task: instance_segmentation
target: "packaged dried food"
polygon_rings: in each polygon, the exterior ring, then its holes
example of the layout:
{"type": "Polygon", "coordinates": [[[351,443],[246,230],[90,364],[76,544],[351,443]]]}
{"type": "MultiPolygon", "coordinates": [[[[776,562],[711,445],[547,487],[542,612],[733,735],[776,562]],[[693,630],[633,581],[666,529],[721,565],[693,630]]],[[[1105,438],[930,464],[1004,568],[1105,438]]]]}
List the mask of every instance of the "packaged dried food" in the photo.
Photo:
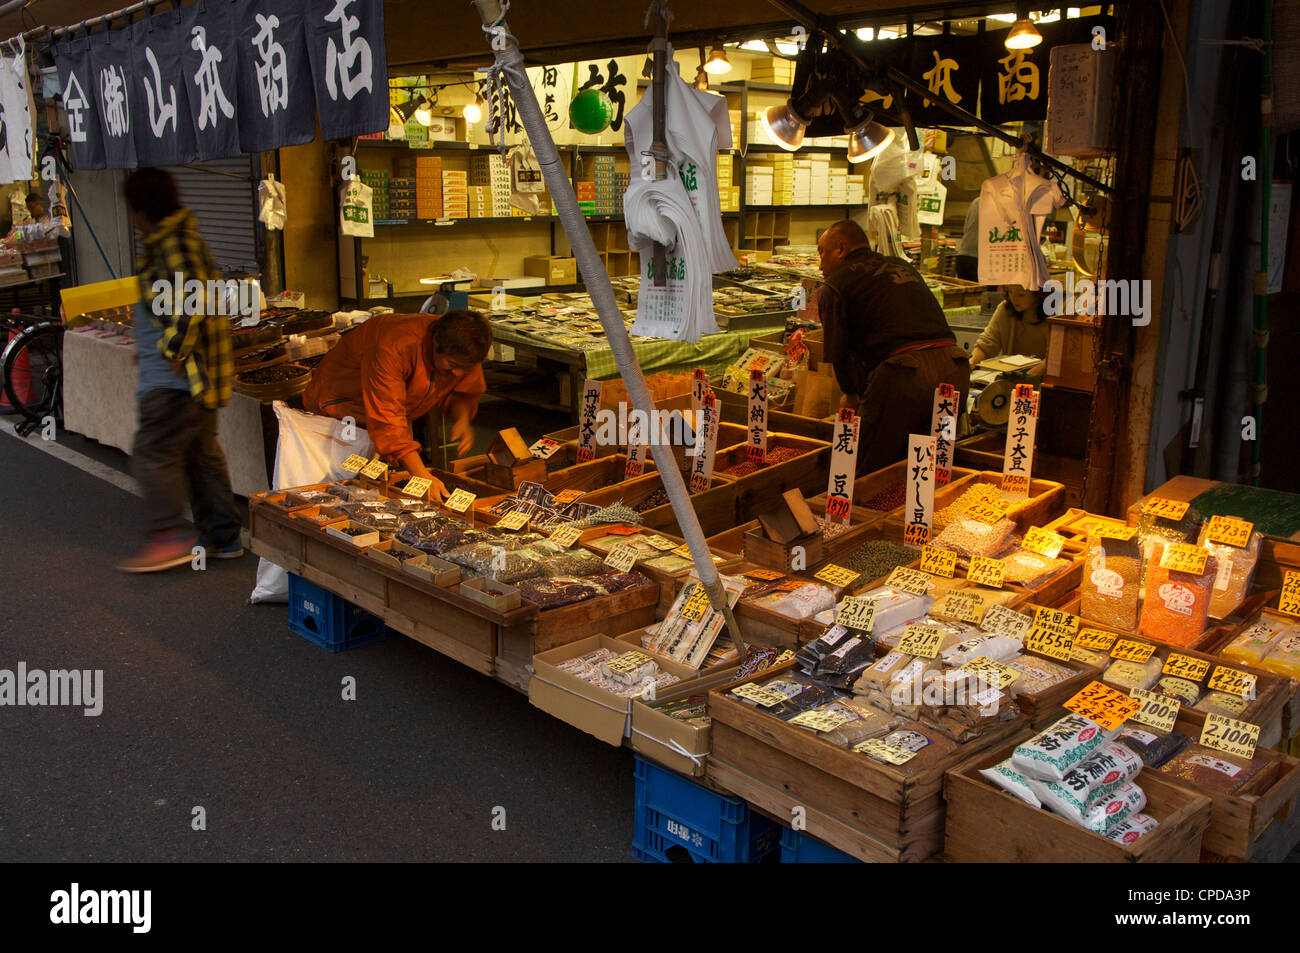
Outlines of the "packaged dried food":
{"type": "Polygon", "coordinates": [[[1258,665],[1271,650],[1280,632],[1289,626],[1274,617],[1261,616],[1236,636],[1220,653],[1224,658],[1250,665],[1258,665]]]}
{"type": "Polygon", "coordinates": [[[1156,684],[1155,691],[1166,696],[1179,699],[1181,703],[1188,705],[1194,705],[1200,696],[1200,685],[1188,679],[1172,676],[1165,676],[1160,678],[1156,684]]]}
{"type": "Polygon", "coordinates": [[[664,573],[674,575],[689,571],[694,567],[693,559],[670,553],[660,554],[644,561],[645,568],[655,569],[664,573]]]}
{"type": "MultiPolygon", "coordinates": [[[[958,749],[958,744],[931,729],[904,727],[895,730],[881,738],[882,742],[891,746],[914,752],[914,758],[894,768],[906,775],[928,770],[958,749]]],[[[868,753],[864,754],[873,760],[882,760],[868,753]]]]}
{"type": "Polygon", "coordinates": [[[959,667],[974,659],[982,656],[998,662],[1005,662],[1016,656],[1023,648],[1022,644],[1015,639],[1005,636],[992,636],[980,634],[967,639],[941,653],[945,665],[952,667],[959,667]]]}
{"type": "Polygon", "coordinates": [[[1164,551],[1164,543],[1156,542],[1152,546],[1139,623],[1139,631],[1150,638],[1176,645],[1188,646],[1202,635],[1206,627],[1210,592],[1217,572],[1217,559],[1212,555],[1208,556],[1204,572],[1199,575],[1162,568],[1159,563],[1164,551]]]}
{"type": "Polygon", "coordinates": [[[1194,704],[1190,706],[1195,710],[1210,714],[1219,714],[1235,718],[1240,717],[1248,703],[1238,696],[1232,694],[1216,691],[1209,691],[1194,704]]]}
{"type": "MultiPolygon", "coordinates": [[[[841,625],[830,624],[819,637],[803,645],[796,654],[796,660],[804,674],[811,674],[819,662],[848,638],[851,630],[841,625]]],[[[861,635],[856,630],[852,630],[855,635],[861,635]]]]}
{"type": "Polygon", "coordinates": [[[1262,537],[1260,533],[1252,532],[1244,548],[1208,541],[1209,522],[1205,521],[1198,537],[1198,544],[1209,551],[1217,559],[1217,568],[1209,603],[1209,615],[1216,619],[1226,618],[1244,601],[1250,591],[1259,558],[1262,537]]]}
{"type": "Polygon", "coordinates": [[[473,543],[446,552],[444,559],[473,570],[499,582],[512,583],[543,575],[542,557],[523,549],[509,550],[498,541],[473,543]]]}
{"type": "Polygon", "coordinates": [[[875,605],[873,621],[873,632],[879,640],[881,636],[900,630],[907,625],[924,617],[933,602],[933,597],[926,595],[918,595],[888,586],[881,586],[860,594],[859,598],[873,601],[875,605]]]}
{"type": "Polygon", "coordinates": [[[627,652],[601,663],[601,672],[605,677],[622,684],[630,686],[638,684],[648,677],[653,677],[658,671],[658,666],[653,660],[640,653],[627,652]],[[641,661],[635,665],[631,665],[632,660],[628,657],[635,654],[641,661]],[[627,660],[630,667],[624,668],[617,665],[622,660],[627,660]]]}
{"type": "Polygon", "coordinates": [[[1019,677],[1007,687],[1013,699],[1021,694],[1036,694],[1075,676],[1075,671],[1059,663],[1035,656],[1021,656],[1005,662],[1010,669],[1019,673],[1019,677]]]}
{"type": "Polygon", "coordinates": [[[1300,678],[1300,630],[1293,630],[1280,634],[1270,651],[1258,665],[1262,669],[1294,679],[1300,678]]]}
{"type": "MultiPolygon", "coordinates": [[[[938,619],[928,616],[923,616],[914,623],[941,630],[944,634],[939,647],[941,652],[977,635],[979,631],[974,627],[964,623],[943,619],[938,619]]],[[[892,649],[898,646],[907,630],[905,626],[881,633],[877,627],[873,629],[877,644],[892,649]]]]}
{"type": "Polygon", "coordinates": [[[1016,523],[1004,517],[992,525],[966,517],[958,517],[935,538],[933,545],[939,548],[951,550],[965,556],[978,555],[992,557],[997,556],[1005,549],[1016,523]]]}
{"type": "Polygon", "coordinates": [[[571,550],[552,555],[547,555],[533,547],[528,547],[528,551],[538,554],[543,575],[554,577],[580,577],[596,575],[604,570],[603,560],[595,554],[582,550],[571,550]]]}
{"type": "Polygon", "coordinates": [[[1017,548],[1008,555],[1001,558],[1004,575],[1004,581],[1032,588],[1039,586],[1068,568],[1070,564],[1069,560],[1050,557],[1028,550],[1017,548]]]}
{"type": "Polygon", "coordinates": [[[857,694],[867,694],[875,692],[883,692],[893,676],[911,661],[915,657],[896,651],[891,651],[864,670],[852,690],[857,694]]]}
{"type": "Polygon", "coordinates": [[[1154,655],[1146,662],[1138,663],[1122,660],[1114,660],[1102,676],[1103,680],[1128,691],[1136,689],[1149,690],[1160,676],[1164,664],[1160,658],[1154,655]]]}
{"type": "Polygon", "coordinates": [[[520,580],[517,585],[522,599],[544,609],[566,605],[607,594],[606,590],[600,586],[593,584],[591,579],[582,579],[571,577],[539,577],[520,580]]]}
{"type": "Polygon", "coordinates": [[[939,531],[945,528],[977,503],[990,502],[1002,499],[1000,490],[991,483],[976,482],[965,488],[955,501],[940,509],[934,515],[934,528],[939,531]]]}
{"type": "Polygon", "coordinates": [[[1105,653],[1074,647],[1071,652],[1071,659],[1080,662],[1085,665],[1096,667],[1103,667],[1110,663],[1110,657],[1105,653]]]}
{"type": "Polygon", "coordinates": [[[1062,780],[1066,774],[1112,739],[1115,733],[1105,731],[1100,725],[1078,715],[1070,714],[1017,747],[1012,756],[1013,766],[1029,778],[1052,781],[1062,780]]]}
{"type": "Polygon", "coordinates": [[[751,603],[792,619],[806,619],[823,610],[833,608],[837,603],[833,591],[828,587],[818,583],[811,582],[791,591],[778,590],[758,598],[751,603]]]}
{"type": "Polygon", "coordinates": [[[1123,744],[1139,756],[1147,767],[1158,768],[1192,741],[1188,736],[1175,731],[1163,736],[1131,725],[1122,728],[1115,741],[1123,744]]]}
{"type": "Polygon", "coordinates": [[[1143,836],[1156,828],[1159,824],[1155,819],[1145,813],[1135,812],[1108,828],[1105,833],[1108,838],[1126,845],[1134,843],[1143,836]]]}
{"type": "Polygon", "coordinates": [[[291,490],[286,493],[286,503],[290,506],[301,506],[314,505],[337,508],[347,501],[342,498],[333,494],[318,490],[291,490]]]}
{"type": "Polygon", "coordinates": [[[1142,568],[1139,544],[1134,540],[1121,540],[1109,537],[1090,536],[1080,588],[1081,603],[1080,612],[1084,618],[1117,628],[1132,631],[1137,627],[1141,587],[1142,568]]]}
{"type": "Polygon", "coordinates": [[[866,667],[876,660],[874,644],[869,636],[855,636],[844,641],[820,661],[813,672],[813,676],[826,684],[839,689],[848,689],[866,667]]]}
{"type": "Polygon", "coordinates": [[[1104,799],[1092,804],[1082,820],[1082,826],[1096,833],[1104,834],[1110,829],[1133,814],[1141,811],[1147,804],[1145,792],[1134,781],[1126,781],[1104,799]]]}
{"type": "Polygon", "coordinates": [[[843,702],[837,702],[832,708],[835,712],[852,716],[853,720],[845,723],[829,732],[819,733],[821,739],[833,744],[846,748],[871,738],[879,738],[898,727],[900,721],[899,717],[871,707],[854,703],[854,699],[843,702]]]}
{"type": "Polygon", "coordinates": [[[1013,766],[1010,758],[990,768],[979,770],[980,775],[1005,792],[1017,797],[1036,808],[1042,808],[1042,803],[1029,785],[1026,777],[1013,766]]]}
{"type": "Polygon", "coordinates": [[[652,584],[652,580],[643,574],[635,571],[627,572],[620,572],[609,570],[587,577],[585,581],[602,589],[609,593],[613,593],[629,589],[652,584]]]}
{"type": "Polygon", "coordinates": [[[1265,762],[1257,760],[1248,760],[1197,744],[1190,744],[1158,769],[1163,773],[1190,783],[1201,789],[1224,795],[1237,793],[1257,774],[1263,769],[1265,762]]]}

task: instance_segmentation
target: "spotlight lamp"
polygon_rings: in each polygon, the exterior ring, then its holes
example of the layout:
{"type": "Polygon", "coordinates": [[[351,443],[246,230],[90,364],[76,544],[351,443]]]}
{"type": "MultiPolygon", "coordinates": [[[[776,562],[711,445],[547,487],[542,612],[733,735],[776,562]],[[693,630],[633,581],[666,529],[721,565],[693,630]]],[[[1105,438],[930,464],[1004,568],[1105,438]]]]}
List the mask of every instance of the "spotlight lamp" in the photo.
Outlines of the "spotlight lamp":
{"type": "Polygon", "coordinates": [[[1009,31],[1004,41],[1005,47],[1010,50],[1021,50],[1030,49],[1040,44],[1043,38],[1028,14],[1028,10],[1022,6],[1018,11],[1018,17],[1009,31]]]}
{"type": "Polygon", "coordinates": [[[707,72],[712,75],[723,75],[730,72],[732,68],[722,43],[719,39],[715,43],[703,68],[707,72]]]}

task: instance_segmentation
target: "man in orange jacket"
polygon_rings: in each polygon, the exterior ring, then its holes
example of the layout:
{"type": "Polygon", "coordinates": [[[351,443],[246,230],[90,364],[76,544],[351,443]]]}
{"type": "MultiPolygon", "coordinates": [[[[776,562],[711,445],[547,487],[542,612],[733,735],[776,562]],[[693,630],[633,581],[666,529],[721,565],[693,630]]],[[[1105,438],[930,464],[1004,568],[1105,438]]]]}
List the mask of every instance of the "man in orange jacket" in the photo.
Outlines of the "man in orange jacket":
{"type": "Polygon", "coordinates": [[[451,435],[463,456],[474,444],[470,422],[477,413],[479,396],[487,390],[481,366],[492,344],[491,324],[478,312],[458,308],[443,315],[377,315],[346,335],[320,364],[303,398],[304,410],[341,419],[349,416],[366,429],[380,456],[391,465],[434,481],[432,491],[440,502],[448,495],[445,486],[434,478],[419,456],[420,446],[413,434],[412,422],[436,408],[452,423],[451,435]]]}

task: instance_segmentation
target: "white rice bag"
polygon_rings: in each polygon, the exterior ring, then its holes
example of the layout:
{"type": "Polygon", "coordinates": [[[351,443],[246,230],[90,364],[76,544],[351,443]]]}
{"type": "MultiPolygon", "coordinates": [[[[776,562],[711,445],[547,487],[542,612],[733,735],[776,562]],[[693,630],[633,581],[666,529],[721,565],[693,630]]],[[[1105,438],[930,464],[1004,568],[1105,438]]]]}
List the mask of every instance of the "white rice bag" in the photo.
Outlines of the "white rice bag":
{"type": "Polygon", "coordinates": [[[983,656],[995,661],[1004,662],[1016,656],[1024,648],[1017,640],[1004,636],[992,636],[982,635],[964,641],[942,652],[943,663],[950,667],[959,667],[975,658],[983,656]]]}
{"type": "Polygon", "coordinates": [[[982,769],[979,773],[993,784],[1008,793],[1020,798],[1035,808],[1042,808],[1042,803],[1029,784],[1027,779],[1013,766],[1011,760],[1008,759],[990,768],[982,769]]]}
{"type": "Polygon", "coordinates": [[[1106,732],[1095,722],[1071,713],[1016,748],[1012,758],[1013,765],[1028,777],[1046,781],[1060,781],[1077,765],[1081,763],[1114,737],[1115,732],[1106,732]]]}
{"type": "Polygon", "coordinates": [[[1094,806],[1084,815],[1083,826],[1096,833],[1105,834],[1111,828],[1146,807],[1146,797],[1144,791],[1137,785],[1130,781],[1122,785],[1108,797],[1094,806]]]}
{"type": "Polygon", "coordinates": [[[1116,823],[1107,829],[1105,836],[1122,844],[1131,844],[1158,826],[1158,822],[1147,814],[1141,813],[1131,813],[1128,817],[1116,823]]]}

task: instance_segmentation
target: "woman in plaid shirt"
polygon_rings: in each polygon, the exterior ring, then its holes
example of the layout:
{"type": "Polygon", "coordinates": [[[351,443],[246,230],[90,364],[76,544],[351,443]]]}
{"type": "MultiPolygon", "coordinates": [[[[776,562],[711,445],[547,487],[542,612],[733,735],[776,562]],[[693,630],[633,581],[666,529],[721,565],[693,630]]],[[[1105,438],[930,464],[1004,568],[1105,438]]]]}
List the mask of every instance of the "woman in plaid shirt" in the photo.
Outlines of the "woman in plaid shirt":
{"type": "Polygon", "coordinates": [[[206,294],[187,296],[183,284],[193,278],[204,284],[221,277],[191,211],[181,205],[174,179],[163,170],[145,167],[128,176],[123,187],[133,223],[143,232],[143,249],[136,265],[142,294],[135,311],[135,330],[139,375],[139,421],[133,452],[134,469],[143,491],[149,538],[138,554],[117,567],[126,572],[154,572],[191,562],[195,542],[200,542],[212,558],[242,557],[239,521],[224,455],[217,441],[217,410],[229,401],[234,373],[229,317],[207,310],[206,294]],[[188,497],[198,534],[186,526],[182,513],[188,497]]]}

